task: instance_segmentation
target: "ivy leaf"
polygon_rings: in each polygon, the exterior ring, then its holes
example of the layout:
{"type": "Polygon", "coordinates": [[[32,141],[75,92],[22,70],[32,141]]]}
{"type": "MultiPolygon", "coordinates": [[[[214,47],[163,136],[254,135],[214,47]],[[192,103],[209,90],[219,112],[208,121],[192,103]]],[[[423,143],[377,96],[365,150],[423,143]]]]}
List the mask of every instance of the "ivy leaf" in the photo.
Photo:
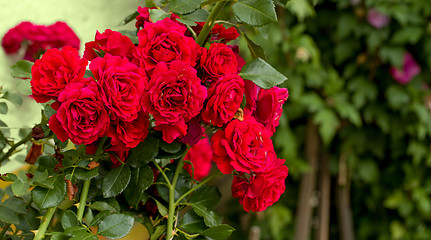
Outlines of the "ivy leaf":
{"type": "Polygon", "coordinates": [[[124,195],[129,205],[136,209],[138,208],[138,204],[139,204],[143,196],[144,192],[154,181],[154,177],[153,172],[149,166],[144,166],[140,168],[133,168],[131,172],[131,178],[130,182],[124,192],[124,195]]]}
{"type": "Polygon", "coordinates": [[[222,223],[222,217],[218,214],[208,209],[203,205],[198,203],[194,204],[195,203],[190,203],[190,205],[193,209],[197,215],[203,217],[204,219],[205,224],[209,227],[211,227],[219,225],[222,223]]]}
{"type": "Polygon", "coordinates": [[[243,22],[253,26],[262,26],[271,22],[277,22],[277,18],[274,5],[272,0],[240,0],[233,5],[233,10],[236,17],[243,22]]]}
{"type": "Polygon", "coordinates": [[[190,203],[199,204],[203,205],[209,209],[214,209],[218,204],[221,198],[221,194],[216,186],[211,186],[203,185],[194,192],[189,201],[190,203]]]}
{"type": "Polygon", "coordinates": [[[7,114],[8,110],[8,107],[6,103],[5,102],[1,102],[0,105],[0,114],[7,114]]]}
{"type": "Polygon", "coordinates": [[[68,210],[64,212],[61,219],[61,224],[63,228],[63,229],[67,229],[67,228],[76,226],[80,226],[80,223],[78,219],[77,220],[77,215],[72,211],[70,210],[68,210]]]}
{"type": "Polygon", "coordinates": [[[19,224],[19,219],[17,214],[12,210],[11,209],[4,206],[0,206],[0,221],[11,224],[19,224]]]}
{"type": "Polygon", "coordinates": [[[325,108],[315,114],[314,119],[315,123],[319,125],[319,132],[325,145],[328,145],[333,138],[334,137],[339,125],[339,121],[335,113],[331,110],[327,108],[325,108]]]}
{"type": "Polygon", "coordinates": [[[131,172],[129,166],[124,164],[122,164],[122,165],[114,169],[113,169],[103,178],[102,185],[103,196],[106,198],[117,196],[119,194],[126,188],[130,181],[131,176],[131,172]]]}
{"type": "Polygon", "coordinates": [[[98,230],[98,235],[99,235],[113,239],[117,239],[123,237],[129,233],[134,223],[134,218],[130,216],[123,214],[113,214],[106,217],[100,222],[98,230]]]}
{"type": "Polygon", "coordinates": [[[203,235],[215,240],[223,240],[228,238],[235,229],[234,228],[230,226],[225,224],[221,224],[207,229],[200,233],[200,235],[203,235]]]}
{"type": "Polygon", "coordinates": [[[11,76],[15,78],[31,79],[32,78],[31,69],[34,63],[26,60],[21,60],[11,66],[11,76]]]}
{"type": "Polygon", "coordinates": [[[260,58],[257,58],[243,66],[240,75],[243,79],[250,80],[254,82],[257,85],[265,89],[268,89],[283,82],[288,79],[282,74],[275,69],[269,64],[260,58]]]}
{"type": "Polygon", "coordinates": [[[176,13],[182,14],[186,14],[191,12],[198,8],[199,8],[200,4],[201,4],[202,0],[171,0],[170,3],[169,7],[169,11],[176,13]]]}
{"type": "Polygon", "coordinates": [[[34,201],[35,201],[39,208],[43,209],[56,206],[63,200],[66,194],[66,184],[64,180],[60,177],[58,177],[54,183],[54,187],[53,189],[49,189],[41,187],[35,187],[32,191],[32,197],[34,201]]]}
{"type": "Polygon", "coordinates": [[[129,154],[127,158],[127,162],[130,166],[135,167],[140,167],[144,166],[149,162],[154,159],[157,154],[159,150],[159,140],[151,136],[149,136],[144,140],[145,141],[140,143],[134,148],[129,151],[129,154]]]}

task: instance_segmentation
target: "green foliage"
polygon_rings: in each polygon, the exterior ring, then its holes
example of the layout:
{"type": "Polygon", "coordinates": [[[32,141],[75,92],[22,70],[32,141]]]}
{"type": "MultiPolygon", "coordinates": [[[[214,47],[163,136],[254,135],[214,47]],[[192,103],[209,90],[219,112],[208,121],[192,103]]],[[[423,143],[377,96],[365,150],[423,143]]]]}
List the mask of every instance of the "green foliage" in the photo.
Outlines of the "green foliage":
{"type": "Polygon", "coordinates": [[[18,78],[29,79],[32,77],[31,73],[31,69],[34,63],[26,60],[22,60],[20,61],[19,61],[12,66],[11,67],[11,76],[15,78],[18,78]]]}
{"type": "Polygon", "coordinates": [[[131,173],[130,169],[128,165],[124,164],[120,166],[109,171],[107,175],[103,177],[102,188],[103,194],[105,198],[113,197],[118,195],[118,194],[122,193],[129,183],[131,178],[131,173]]]}
{"type": "Polygon", "coordinates": [[[246,64],[242,69],[240,75],[243,79],[250,80],[254,82],[257,85],[263,88],[268,89],[279,84],[283,83],[287,79],[284,75],[280,73],[270,65],[266,62],[260,58],[257,58],[252,61],[246,64]]]}
{"type": "Polygon", "coordinates": [[[98,234],[112,239],[116,239],[124,237],[131,229],[134,223],[134,218],[130,216],[122,214],[114,214],[106,217],[100,222],[98,230],[98,234]]]}
{"type": "Polygon", "coordinates": [[[262,26],[271,22],[276,22],[277,20],[276,11],[275,13],[274,5],[272,0],[239,0],[233,4],[233,10],[236,17],[241,21],[253,26],[262,26]]]}

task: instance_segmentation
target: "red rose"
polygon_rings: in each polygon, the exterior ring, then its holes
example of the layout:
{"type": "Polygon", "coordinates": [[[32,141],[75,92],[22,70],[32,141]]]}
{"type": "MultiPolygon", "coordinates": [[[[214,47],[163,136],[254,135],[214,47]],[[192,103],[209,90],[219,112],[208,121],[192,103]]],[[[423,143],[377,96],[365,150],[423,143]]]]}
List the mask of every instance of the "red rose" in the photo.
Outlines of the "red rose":
{"type": "Polygon", "coordinates": [[[184,34],[187,28],[167,18],[166,19],[153,23],[149,22],[145,24],[144,28],[138,32],[139,44],[133,55],[140,66],[143,67],[150,76],[158,62],[163,62],[169,65],[169,63],[175,60],[179,60],[188,65],[195,66],[198,50],[201,46],[197,45],[193,38],[184,36],[184,34]]]}
{"type": "Polygon", "coordinates": [[[61,104],[56,113],[50,118],[49,125],[50,129],[56,134],[59,140],[64,141],[69,139],[76,144],[90,144],[96,141],[99,137],[104,136],[109,126],[109,116],[104,107],[104,103],[101,101],[97,83],[91,79],[86,79],[80,82],[75,82],[70,84],[61,92],[58,100],[61,104]]]}
{"type": "Polygon", "coordinates": [[[208,77],[213,79],[217,79],[225,75],[229,75],[233,74],[234,75],[238,73],[237,66],[237,62],[236,57],[234,53],[227,45],[220,43],[212,43],[208,51],[204,53],[201,57],[200,65],[204,70],[208,77]]]}
{"type": "Polygon", "coordinates": [[[7,54],[17,53],[25,39],[27,44],[25,52],[24,59],[31,61],[35,61],[45,50],[52,48],[60,48],[66,46],[70,46],[79,49],[80,45],[80,40],[69,26],[63,22],[57,22],[48,26],[40,25],[36,25],[30,22],[23,22],[18,25],[7,32],[3,38],[2,45],[7,54]]]}
{"type": "Polygon", "coordinates": [[[216,82],[211,84],[208,90],[208,100],[205,109],[202,113],[202,118],[205,122],[210,123],[215,126],[222,127],[226,123],[232,119],[240,106],[243,99],[244,86],[243,79],[237,75],[228,75],[223,77],[216,82]]]}
{"type": "Polygon", "coordinates": [[[129,61],[133,58],[132,56],[135,46],[132,42],[130,38],[124,35],[119,32],[114,31],[107,29],[101,34],[98,30],[95,37],[95,41],[90,41],[85,44],[84,58],[85,58],[91,61],[95,58],[99,57],[95,51],[102,51],[106,54],[107,53],[114,56],[128,57],[129,61]]]}
{"type": "Polygon", "coordinates": [[[196,70],[190,66],[180,61],[173,61],[168,69],[166,64],[162,62],[157,65],[149,82],[142,104],[144,110],[153,116],[156,124],[155,129],[163,131],[163,139],[167,142],[171,143],[175,139],[183,136],[187,134],[187,122],[198,114],[203,107],[203,103],[207,95],[207,91],[205,87],[201,85],[201,81],[197,76],[196,70]]]}
{"type": "MultiPolygon", "coordinates": [[[[227,30],[223,25],[219,24],[215,24],[209,33],[210,41],[215,42],[217,42],[226,43],[236,39],[239,37],[239,34],[235,27],[229,27],[227,30]]],[[[206,22],[197,22],[197,25],[191,28],[195,31],[195,32],[198,36],[201,31],[205,23],[206,22]]]]}
{"type": "Polygon", "coordinates": [[[239,49],[238,45],[228,45],[228,46],[233,52],[236,57],[237,63],[237,69],[238,73],[241,72],[242,67],[246,64],[245,60],[239,55],[239,49]]]}
{"type": "Polygon", "coordinates": [[[56,100],[63,89],[70,83],[75,81],[79,81],[83,78],[87,64],[88,64],[87,60],[80,58],[77,49],[70,47],[65,47],[60,50],[58,49],[49,49],[42,57],[42,58],[36,61],[32,68],[32,80],[31,78],[32,95],[36,102],[43,103],[53,99],[56,100]]]}
{"type": "Polygon", "coordinates": [[[288,90],[284,88],[273,87],[269,89],[260,89],[257,100],[256,105],[256,109],[253,114],[257,121],[263,124],[268,130],[272,135],[275,131],[275,128],[279,125],[279,121],[283,111],[283,103],[287,100],[288,96],[288,90]]]}
{"type": "MultiPolygon", "coordinates": [[[[145,23],[149,22],[153,22],[150,18],[149,9],[157,9],[155,8],[151,8],[138,6],[138,11],[139,15],[136,18],[136,20],[135,27],[139,30],[144,27],[145,23]]],[[[176,14],[172,13],[170,19],[174,21],[175,21],[175,19],[179,18],[176,14]]]]}
{"type": "Polygon", "coordinates": [[[140,111],[137,118],[132,121],[128,122],[123,120],[117,120],[115,124],[112,124],[108,133],[108,136],[111,137],[111,144],[114,145],[124,144],[127,148],[132,148],[136,147],[139,143],[145,139],[148,133],[149,123],[150,125],[148,113],[147,115],[144,111],[140,111]]]}
{"type": "Polygon", "coordinates": [[[210,144],[208,138],[203,138],[196,144],[190,148],[184,159],[189,161],[192,163],[193,167],[186,161],[184,165],[184,168],[194,179],[199,181],[208,175],[211,169],[212,161],[212,149],[210,144]]]}
{"type": "Polygon", "coordinates": [[[111,148],[104,150],[109,153],[110,160],[114,164],[110,167],[114,168],[119,166],[126,161],[130,148],[125,147],[125,145],[124,144],[121,144],[110,147],[111,148]]]}
{"type": "Polygon", "coordinates": [[[275,165],[267,171],[247,177],[243,174],[234,177],[232,184],[232,196],[239,199],[240,204],[243,205],[245,211],[249,212],[250,211],[258,212],[263,211],[274,203],[279,200],[280,196],[285,192],[285,180],[288,174],[288,168],[283,164],[285,160],[277,159],[275,165]]]}
{"type": "Polygon", "coordinates": [[[275,156],[273,145],[269,134],[265,128],[252,117],[244,116],[244,120],[242,121],[235,119],[228,124],[224,130],[219,130],[212,136],[211,141],[214,153],[213,154],[213,159],[220,171],[224,174],[229,174],[234,170],[250,174],[252,172],[262,172],[266,170],[275,156]]]}
{"type": "Polygon", "coordinates": [[[192,146],[199,142],[204,132],[204,130],[201,125],[198,119],[197,118],[199,117],[196,117],[192,119],[187,123],[187,134],[183,137],[178,140],[183,143],[188,144],[191,146],[192,146]]]}
{"type": "Polygon", "coordinates": [[[147,82],[148,81],[145,73],[142,69],[131,63],[125,58],[117,56],[113,56],[109,54],[105,54],[104,58],[95,58],[90,64],[90,68],[101,90],[100,96],[111,114],[111,118],[114,119],[120,118],[125,121],[129,122],[135,119],[141,109],[140,101],[147,82]]]}

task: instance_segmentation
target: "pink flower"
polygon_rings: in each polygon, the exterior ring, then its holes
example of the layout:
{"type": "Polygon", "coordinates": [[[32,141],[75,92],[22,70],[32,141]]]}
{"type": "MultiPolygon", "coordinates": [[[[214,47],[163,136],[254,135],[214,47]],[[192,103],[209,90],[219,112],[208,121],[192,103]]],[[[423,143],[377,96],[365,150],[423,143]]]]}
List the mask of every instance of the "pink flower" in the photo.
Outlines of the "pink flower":
{"type": "Polygon", "coordinates": [[[395,67],[390,67],[390,72],[394,79],[398,82],[402,84],[406,84],[410,82],[413,78],[421,72],[421,68],[410,53],[406,52],[404,55],[403,65],[402,69],[399,69],[395,67]]]}
{"type": "Polygon", "coordinates": [[[374,27],[378,29],[382,28],[388,25],[390,21],[390,18],[384,14],[380,12],[375,9],[369,9],[367,13],[367,19],[369,23],[370,24],[374,27]]]}
{"type": "Polygon", "coordinates": [[[208,175],[211,169],[212,159],[212,149],[210,144],[208,138],[202,138],[196,145],[192,146],[186,155],[184,159],[190,161],[193,165],[193,169],[190,163],[185,162],[184,167],[189,174],[196,180],[200,181],[200,180],[208,175]]]}

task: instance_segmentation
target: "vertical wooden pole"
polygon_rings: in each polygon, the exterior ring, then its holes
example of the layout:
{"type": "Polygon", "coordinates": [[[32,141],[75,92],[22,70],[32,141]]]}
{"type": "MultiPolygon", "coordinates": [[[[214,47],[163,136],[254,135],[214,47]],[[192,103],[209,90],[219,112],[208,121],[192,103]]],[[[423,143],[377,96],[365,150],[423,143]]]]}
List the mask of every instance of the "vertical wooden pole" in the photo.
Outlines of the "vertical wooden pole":
{"type": "Polygon", "coordinates": [[[329,161],[330,156],[327,153],[322,156],[320,166],[320,198],[318,210],[318,216],[319,222],[316,236],[316,240],[329,240],[330,213],[330,188],[331,182],[330,182],[329,161]]]}
{"type": "Polygon", "coordinates": [[[347,153],[342,153],[340,157],[339,166],[339,174],[337,192],[338,204],[337,208],[338,212],[339,223],[340,229],[340,239],[347,240],[354,240],[354,235],[352,214],[351,210],[350,199],[350,179],[349,174],[347,168],[347,153]]]}

